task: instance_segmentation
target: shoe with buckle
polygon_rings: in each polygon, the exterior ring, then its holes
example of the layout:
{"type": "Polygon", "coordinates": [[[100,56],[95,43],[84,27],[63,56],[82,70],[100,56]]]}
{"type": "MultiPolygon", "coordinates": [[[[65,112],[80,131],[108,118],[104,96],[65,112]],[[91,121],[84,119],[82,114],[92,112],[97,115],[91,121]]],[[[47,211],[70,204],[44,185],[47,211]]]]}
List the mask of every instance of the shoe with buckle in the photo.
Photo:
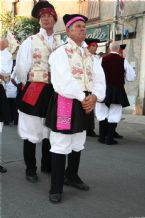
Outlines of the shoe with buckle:
{"type": "Polygon", "coordinates": [[[90,187],[82,181],[78,175],[77,176],[76,175],[74,179],[68,179],[65,175],[64,179],[64,183],[65,185],[74,187],[80,190],[87,191],[91,188],[90,187]]]}
{"type": "Polygon", "coordinates": [[[62,196],[61,198],[61,193],[51,193],[50,191],[49,196],[49,198],[50,202],[56,204],[61,202],[62,196]]]}
{"type": "Polygon", "coordinates": [[[6,173],[7,171],[8,170],[0,165],[0,173],[6,173]]]}

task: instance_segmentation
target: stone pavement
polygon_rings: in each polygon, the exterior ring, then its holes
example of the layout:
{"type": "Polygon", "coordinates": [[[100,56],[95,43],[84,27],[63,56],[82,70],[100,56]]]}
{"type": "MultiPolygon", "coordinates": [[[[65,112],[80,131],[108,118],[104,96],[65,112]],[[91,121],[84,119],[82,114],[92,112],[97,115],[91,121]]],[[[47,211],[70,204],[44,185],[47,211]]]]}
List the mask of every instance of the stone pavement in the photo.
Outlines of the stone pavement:
{"type": "MultiPolygon", "coordinates": [[[[45,175],[40,172],[41,144],[37,144],[37,161],[39,181],[37,184],[32,184],[25,180],[25,167],[23,162],[22,147],[22,142],[17,133],[17,128],[13,126],[4,126],[4,129],[2,139],[2,163],[9,171],[5,174],[1,175],[1,218],[136,218],[134,217],[145,218],[145,116],[128,115],[124,114],[118,127],[117,131],[124,136],[118,145],[112,146],[100,144],[96,138],[87,137],[86,148],[82,153],[81,162],[79,173],[86,183],[90,185],[90,191],[86,192],[80,191],[70,187],[64,187],[63,199],[61,204],[57,205],[51,204],[48,199],[48,195],[50,184],[50,175],[45,175]]],[[[98,132],[98,122],[96,122],[96,132],[98,132]]]]}

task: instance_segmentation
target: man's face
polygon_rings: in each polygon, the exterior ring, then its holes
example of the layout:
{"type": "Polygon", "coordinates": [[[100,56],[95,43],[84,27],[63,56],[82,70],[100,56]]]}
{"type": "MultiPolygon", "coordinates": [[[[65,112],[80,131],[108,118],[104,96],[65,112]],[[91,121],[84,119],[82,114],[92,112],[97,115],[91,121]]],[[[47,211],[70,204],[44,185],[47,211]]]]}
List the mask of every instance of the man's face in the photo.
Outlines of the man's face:
{"type": "Polygon", "coordinates": [[[76,22],[68,29],[68,33],[69,37],[73,39],[75,41],[84,41],[86,37],[86,26],[84,22],[82,21],[78,21],[76,22]]]}
{"type": "Polygon", "coordinates": [[[2,40],[0,38],[0,50],[4,49],[3,48],[2,44],[2,40]]]}
{"type": "Polygon", "coordinates": [[[43,14],[42,14],[40,18],[40,22],[39,22],[41,27],[45,29],[46,30],[54,29],[53,28],[55,23],[55,19],[54,18],[51,14],[47,13],[43,14]]]}
{"type": "Polygon", "coordinates": [[[92,45],[88,46],[88,49],[91,54],[96,54],[96,52],[98,47],[97,43],[96,45],[92,45]]]}
{"type": "Polygon", "coordinates": [[[8,43],[7,39],[0,39],[0,50],[3,50],[8,47],[8,43]]]}

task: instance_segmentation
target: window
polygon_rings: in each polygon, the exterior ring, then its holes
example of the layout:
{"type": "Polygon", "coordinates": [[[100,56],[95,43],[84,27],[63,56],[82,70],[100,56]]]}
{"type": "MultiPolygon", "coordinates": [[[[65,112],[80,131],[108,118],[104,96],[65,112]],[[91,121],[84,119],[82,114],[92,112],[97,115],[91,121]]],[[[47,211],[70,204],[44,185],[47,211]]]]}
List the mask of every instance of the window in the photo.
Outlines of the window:
{"type": "Polygon", "coordinates": [[[99,0],[79,0],[79,13],[84,15],[90,19],[88,20],[97,19],[99,16],[99,0]]]}
{"type": "Polygon", "coordinates": [[[12,5],[13,16],[14,16],[18,14],[17,11],[17,3],[20,1],[18,0],[13,0],[12,5]]]}

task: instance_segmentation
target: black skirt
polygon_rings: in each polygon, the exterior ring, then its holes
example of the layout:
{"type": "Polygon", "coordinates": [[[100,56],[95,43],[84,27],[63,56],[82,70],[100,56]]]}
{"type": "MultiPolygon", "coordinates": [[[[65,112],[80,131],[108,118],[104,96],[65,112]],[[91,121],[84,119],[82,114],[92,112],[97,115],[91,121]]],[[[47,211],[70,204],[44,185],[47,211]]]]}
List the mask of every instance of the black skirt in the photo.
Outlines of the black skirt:
{"type": "Polygon", "coordinates": [[[4,88],[2,84],[0,84],[0,122],[4,122],[8,120],[9,118],[9,108],[7,99],[6,94],[4,88]]]}
{"type": "Polygon", "coordinates": [[[81,132],[88,129],[88,124],[89,126],[89,128],[92,129],[94,128],[94,123],[91,121],[90,123],[90,116],[91,118],[93,117],[94,119],[94,115],[92,111],[90,114],[86,114],[82,106],[81,102],[75,99],[73,99],[72,113],[71,120],[71,129],[69,130],[57,130],[56,126],[57,122],[57,102],[58,94],[54,92],[49,103],[49,104],[46,116],[46,126],[50,128],[51,130],[55,132],[59,132],[65,134],[72,134],[81,132]],[[88,123],[89,121],[89,125],[88,123]]]}
{"type": "Polygon", "coordinates": [[[28,88],[31,83],[29,82],[27,82],[22,91],[21,89],[21,85],[18,90],[17,100],[18,104],[18,108],[20,111],[25,113],[29,115],[37,116],[43,118],[47,117],[46,116],[46,114],[48,107],[48,106],[51,96],[53,92],[53,88],[52,84],[45,84],[43,88],[35,105],[33,107],[32,105],[27,103],[23,101],[23,97],[25,94],[28,88]]]}
{"type": "Polygon", "coordinates": [[[108,108],[111,104],[119,104],[123,106],[121,107],[125,107],[130,106],[126,93],[124,87],[118,87],[112,86],[108,86],[106,89],[106,97],[104,101],[104,102],[108,108]]]}

